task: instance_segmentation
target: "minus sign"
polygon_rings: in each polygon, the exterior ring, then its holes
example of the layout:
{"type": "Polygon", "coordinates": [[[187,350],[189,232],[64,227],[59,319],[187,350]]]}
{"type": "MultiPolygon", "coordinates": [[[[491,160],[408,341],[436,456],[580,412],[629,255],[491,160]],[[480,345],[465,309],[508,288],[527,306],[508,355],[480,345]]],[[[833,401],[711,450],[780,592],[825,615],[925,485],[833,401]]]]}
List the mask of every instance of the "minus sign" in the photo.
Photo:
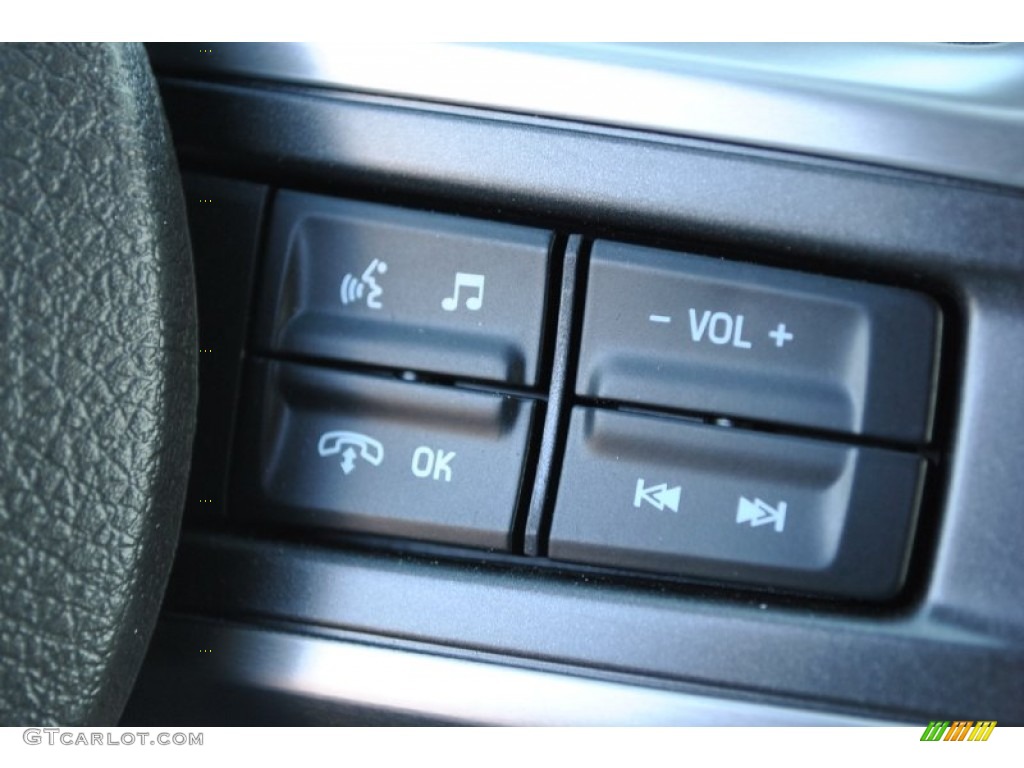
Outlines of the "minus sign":
{"type": "Polygon", "coordinates": [[[671,316],[657,315],[653,314],[649,316],[649,321],[657,323],[670,323],[671,319],[671,316]]]}

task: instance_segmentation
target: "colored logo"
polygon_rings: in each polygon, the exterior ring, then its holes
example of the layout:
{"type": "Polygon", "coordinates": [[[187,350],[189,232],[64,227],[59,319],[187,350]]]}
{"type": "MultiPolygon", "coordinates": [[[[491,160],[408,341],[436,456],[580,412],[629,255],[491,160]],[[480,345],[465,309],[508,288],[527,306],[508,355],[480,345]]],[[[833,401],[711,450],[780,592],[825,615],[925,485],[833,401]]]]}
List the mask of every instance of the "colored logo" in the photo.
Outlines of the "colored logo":
{"type": "Polygon", "coordinates": [[[930,721],[921,737],[920,741],[987,741],[997,724],[997,721],[953,721],[930,721]]]}

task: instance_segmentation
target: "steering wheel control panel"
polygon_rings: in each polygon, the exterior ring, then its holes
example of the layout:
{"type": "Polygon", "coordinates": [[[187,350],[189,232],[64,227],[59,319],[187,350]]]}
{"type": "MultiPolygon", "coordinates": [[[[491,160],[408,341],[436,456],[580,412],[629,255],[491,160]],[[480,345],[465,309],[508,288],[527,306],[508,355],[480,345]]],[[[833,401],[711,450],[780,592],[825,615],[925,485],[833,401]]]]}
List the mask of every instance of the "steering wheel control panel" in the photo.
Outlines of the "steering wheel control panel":
{"type": "Polygon", "coordinates": [[[199,304],[199,412],[185,519],[162,622],[134,698],[156,723],[189,718],[206,692],[208,718],[229,724],[446,723],[817,724],[823,716],[919,724],[958,713],[1024,724],[1020,476],[1024,414],[1015,382],[1024,381],[1024,295],[1021,97],[1010,76],[1024,47],[935,44],[817,48],[642,46],[443,46],[441,52],[404,51],[428,68],[397,88],[393,51],[378,52],[379,68],[328,47],[217,44],[212,55],[193,46],[154,46],[153,59],[185,184],[199,304]],[[573,87],[588,76],[628,93],[661,89],[642,115],[600,90],[573,87]],[[985,71],[994,77],[909,79],[899,73],[985,71]],[[510,90],[526,63],[552,76],[510,90]],[[232,649],[190,663],[195,647],[232,649]],[[696,94],[702,109],[665,109],[696,94]]]}
{"type": "Polygon", "coordinates": [[[927,466],[923,453],[931,438],[942,316],[932,299],[909,290],[457,216],[280,190],[270,212],[237,439],[232,496],[276,523],[495,551],[564,565],[862,599],[888,599],[904,585],[927,466]],[[534,530],[536,547],[524,546],[525,530],[534,530]]]}

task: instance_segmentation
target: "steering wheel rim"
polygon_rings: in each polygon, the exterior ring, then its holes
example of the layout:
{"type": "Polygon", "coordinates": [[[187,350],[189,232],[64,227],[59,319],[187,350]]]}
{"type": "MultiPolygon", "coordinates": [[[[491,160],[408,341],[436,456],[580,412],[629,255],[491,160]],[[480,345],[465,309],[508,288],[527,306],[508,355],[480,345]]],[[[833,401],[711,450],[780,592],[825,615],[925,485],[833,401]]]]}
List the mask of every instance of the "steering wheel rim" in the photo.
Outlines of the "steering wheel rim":
{"type": "Polygon", "coordinates": [[[186,490],[197,401],[196,316],[192,266],[180,179],[154,79],[142,45],[0,45],[0,332],[2,336],[0,440],[4,468],[0,504],[0,724],[115,725],[129,695],[156,620],[173,557],[186,490]]]}

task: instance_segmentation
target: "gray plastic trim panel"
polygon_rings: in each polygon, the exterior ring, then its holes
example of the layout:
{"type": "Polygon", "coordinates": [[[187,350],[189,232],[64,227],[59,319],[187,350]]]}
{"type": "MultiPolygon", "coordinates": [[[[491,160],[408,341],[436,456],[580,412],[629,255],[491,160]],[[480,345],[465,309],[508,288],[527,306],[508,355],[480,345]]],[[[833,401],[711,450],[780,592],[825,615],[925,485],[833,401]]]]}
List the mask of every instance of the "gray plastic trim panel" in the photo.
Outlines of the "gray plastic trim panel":
{"type": "Polygon", "coordinates": [[[281,43],[150,45],[150,54],[157,71],[264,79],[408,97],[663,132],[860,161],[1016,187],[1024,187],[1024,44],[965,46],[938,44],[683,44],[357,45],[281,43]]]}
{"type": "MultiPolygon", "coordinates": [[[[559,726],[880,726],[894,723],[592,679],[488,663],[269,630],[180,619],[164,619],[159,629],[160,639],[148,661],[148,671],[172,669],[188,678],[195,668],[196,680],[184,680],[182,688],[209,682],[249,691],[248,695],[279,694],[319,701],[321,706],[337,705],[343,713],[353,706],[462,724],[559,726]],[[213,648],[211,655],[182,665],[184,649],[213,648]]],[[[154,705],[160,712],[138,706],[129,710],[133,719],[153,717],[163,722],[180,718],[171,701],[154,705]]],[[[158,702],[167,698],[141,690],[142,699],[158,702]]],[[[156,685],[156,677],[149,678],[148,685],[156,685]]]]}

